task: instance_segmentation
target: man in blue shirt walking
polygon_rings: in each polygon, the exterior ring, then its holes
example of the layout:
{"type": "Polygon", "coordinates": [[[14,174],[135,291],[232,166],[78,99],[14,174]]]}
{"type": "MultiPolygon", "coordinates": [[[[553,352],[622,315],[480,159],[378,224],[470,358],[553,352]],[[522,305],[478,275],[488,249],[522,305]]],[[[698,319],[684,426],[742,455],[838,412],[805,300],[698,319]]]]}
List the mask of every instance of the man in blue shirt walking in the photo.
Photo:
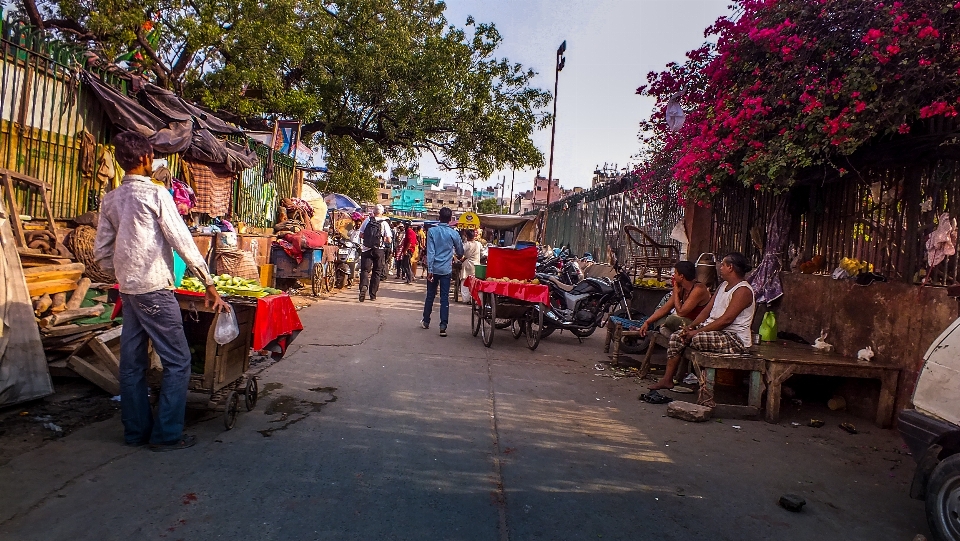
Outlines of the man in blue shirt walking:
{"type": "Polygon", "coordinates": [[[440,292],[440,335],[445,338],[449,312],[449,293],[452,274],[452,266],[454,254],[458,257],[462,257],[464,252],[462,241],[458,231],[449,225],[452,218],[452,210],[444,206],[439,213],[440,224],[430,229],[427,235],[426,252],[427,290],[421,326],[424,330],[429,328],[432,310],[439,286],[440,292]]]}

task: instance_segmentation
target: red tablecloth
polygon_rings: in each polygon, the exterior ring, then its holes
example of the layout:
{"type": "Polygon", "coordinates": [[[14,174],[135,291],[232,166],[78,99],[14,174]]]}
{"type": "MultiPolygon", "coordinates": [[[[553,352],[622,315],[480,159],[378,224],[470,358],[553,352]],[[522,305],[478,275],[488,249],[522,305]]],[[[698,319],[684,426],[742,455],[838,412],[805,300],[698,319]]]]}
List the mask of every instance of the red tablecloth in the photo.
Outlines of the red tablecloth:
{"type": "Polygon", "coordinates": [[[469,276],[464,280],[464,284],[470,291],[472,296],[477,303],[480,303],[479,293],[482,292],[505,296],[524,301],[538,303],[549,304],[550,299],[548,286],[540,284],[529,284],[482,280],[478,279],[473,276],[469,276]]]}
{"type": "Polygon", "coordinates": [[[253,345],[253,350],[263,350],[272,342],[278,338],[285,336],[291,337],[282,341],[281,350],[284,351],[294,335],[304,329],[296,309],[290,297],[286,293],[276,294],[257,299],[257,311],[253,331],[254,336],[253,345]]]}
{"type": "MultiPolygon", "coordinates": [[[[286,293],[257,298],[257,307],[253,329],[253,349],[257,351],[266,349],[275,350],[282,354],[292,340],[303,328],[294,304],[286,293]]],[[[175,290],[179,294],[204,298],[204,293],[194,292],[183,290],[175,290]]]]}

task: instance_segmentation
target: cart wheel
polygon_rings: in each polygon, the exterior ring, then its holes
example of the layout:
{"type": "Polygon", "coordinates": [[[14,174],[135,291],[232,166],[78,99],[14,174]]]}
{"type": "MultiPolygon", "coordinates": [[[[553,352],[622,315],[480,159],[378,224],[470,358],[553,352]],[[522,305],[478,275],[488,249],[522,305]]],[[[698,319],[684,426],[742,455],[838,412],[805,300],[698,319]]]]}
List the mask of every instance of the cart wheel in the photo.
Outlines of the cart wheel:
{"type": "Polygon", "coordinates": [[[320,293],[322,285],[323,279],[323,263],[317,263],[313,265],[312,282],[312,290],[313,296],[318,297],[320,293]]]}
{"type": "Polygon", "coordinates": [[[322,285],[323,291],[328,294],[334,290],[335,282],[335,276],[336,272],[334,262],[324,263],[324,275],[322,285]]]}
{"type": "Polygon", "coordinates": [[[472,334],[475,338],[479,334],[481,326],[481,321],[482,317],[480,305],[473,299],[471,297],[471,326],[472,334]]]}
{"type": "Polygon", "coordinates": [[[529,349],[534,350],[538,347],[540,341],[543,328],[543,318],[544,316],[542,307],[538,305],[527,312],[526,323],[526,340],[529,349]]]}
{"type": "Polygon", "coordinates": [[[244,392],[245,406],[248,411],[252,411],[254,408],[258,400],[259,390],[258,377],[253,377],[247,380],[244,392]]]}
{"type": "Polygon", "coordinates": [[[224,414],[224,423],[226,430],[231,430],[235,425],[239,410],[239,394],[235,391],[230,391],[226,399],[224,414]]]}
{"type": "Polygon", "coordinates": [[[482,307],[481,330],[484,346],[491,347],[495,328],[496,312],[496,295],[491,293],[484,293],[484,306],[482,307]]]}
{"type": "Polygon", "coordinates": [[[515,319],[511,323],[511,328],[514,339],[519,339],[523,334],[525,326],[525,320],[515,319]]]}

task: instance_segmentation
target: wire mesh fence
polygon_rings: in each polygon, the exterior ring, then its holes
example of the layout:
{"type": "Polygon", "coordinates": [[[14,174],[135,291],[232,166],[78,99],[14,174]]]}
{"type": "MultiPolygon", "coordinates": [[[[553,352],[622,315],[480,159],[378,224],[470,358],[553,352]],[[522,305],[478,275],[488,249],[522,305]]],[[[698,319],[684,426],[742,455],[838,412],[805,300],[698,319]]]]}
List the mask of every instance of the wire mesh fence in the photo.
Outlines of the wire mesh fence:
{"type": "Polygon", "coordinates": [[[945,213],[954,220],[960,212],[960,164],[954,160],[934,163],[870,170],[834,183],[818,186],[796,186],[784,195],[754,192],[745,188],[727,191],[713,203],[712,249],[717,252],[741,251],[756,265],[761,259],[767,224],[777,197],[787,197],[791,215],[790,244],[794,251],[780,254],[786,264],[788,259],[805,261],[819,255],[824,261],[817,272],[829,273],[838,266],[842,258],[849,257],[873,264],[875,271],[893,280],[915,284],[926,279],[930,285],[952,285],[957,283],[960,266],[957,255],[950,255],[931,269],[928,264],[926,242],[930,233],[936,229],[945,213]]]}
{"type": "Polygon", "coordinates": [[[549,206],[544,242],[554,246],[565,246],[569,244],[573,253],[578,254],[589,252],[599,261],[610,261],[612,256],[622,263],[629,258],[629,248],[623,232],[626,225],[634,225],[640,228],[658,243],[680,247],[680,243],[670,237],[675,225],[683,219],[683,209],[677,203],[676,194],[659,192],[643,193],[635,190],[633,180],[630,176],[569,197],[549,206]]]}

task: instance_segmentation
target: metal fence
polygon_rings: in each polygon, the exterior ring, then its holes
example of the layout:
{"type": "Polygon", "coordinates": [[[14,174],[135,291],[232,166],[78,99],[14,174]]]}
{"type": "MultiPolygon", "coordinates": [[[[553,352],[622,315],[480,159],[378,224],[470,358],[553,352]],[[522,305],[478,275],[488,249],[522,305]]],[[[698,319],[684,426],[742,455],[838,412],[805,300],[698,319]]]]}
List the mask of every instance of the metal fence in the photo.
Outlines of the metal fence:
{"type": "MultiPolygon", "coordinates": [[[[96,180],[97,159],[114,134],[112,127],[94,98],[79,81],[84,51],[50,38],[48,34],[21,23],[0,20],[0,158],[0,167],[35,177],[52,185],[51,204],[55,219],[71,219],[97,206],[103,187],[96,180]],[[94,138],[94,147],[89,157],[84,156],[82,141],[85,132],[94,138]],[[85,175],[81,171],[81,159],[93,160],[94,173],[85,175]]],[[[233,193],[233,218],[260,227],[272,226],[276,209],[276,198],[289,197],[293,190],[293,161],[290,157],[251,140],[260,158],[260,165],[241,174],[233,193]],[[270,151],[273,155],[273,182],[266,182],[264,173],[270,151]]],[[[17,189],[16,197],[20,213],[40,216],[44,213],[41,202],[34,191],[17,189]]],[[[108,73],[96,72],[101,79],[123,92],[128,92],[128,80],[108,73]]],[[[177,177],[180,173],[179,156],[168,156],[171,172],[177,177]]]]}
{"type": "MultiPolygon", "coordinates": [[[[947,212],[952,220],[960,214],[960,162],[942,161],[935,163],[874,170],[846,177],[843,181],[820,186],[797,186],[785,195],[759,194],[746,189],[729,190],[713,203],[712,247],[715,252],[741,251],[756,264],[761,260],[766,228],[776,197],[787,197],[791,216],[790,243],[805,261],[819,254],[825,260],[819,272],[830,273],[844,256],[872,263],[876,271],[893,280],[911,283],[919,282],[929,273],[928,284],[951,285],[957,283],[960,266],[957,255],[950,256],[932,269],[928,269],[925,244],[928,236],[937,227],[941,215],[947,212]]],[[[785,261],[790,254],[781,254],[785,261]]]]}
{"type": "Polygon", "coordinates": [[[626,225],[634,225],[641,228],[654,240],[662,244],[680,247],[679,243],[671,238],[671,233],[676,224],[683,219],[683,209],[678,205],[675,193],[637,193],[631,176],[558,201],[549,207],[544,242],[554,246],[564,246],[569,244],[573,253],[580,254],[590,251],[598,261],[607,262],[612,254],[621,262],[627,259],[629,252],[623,232],[626,225]]]}

